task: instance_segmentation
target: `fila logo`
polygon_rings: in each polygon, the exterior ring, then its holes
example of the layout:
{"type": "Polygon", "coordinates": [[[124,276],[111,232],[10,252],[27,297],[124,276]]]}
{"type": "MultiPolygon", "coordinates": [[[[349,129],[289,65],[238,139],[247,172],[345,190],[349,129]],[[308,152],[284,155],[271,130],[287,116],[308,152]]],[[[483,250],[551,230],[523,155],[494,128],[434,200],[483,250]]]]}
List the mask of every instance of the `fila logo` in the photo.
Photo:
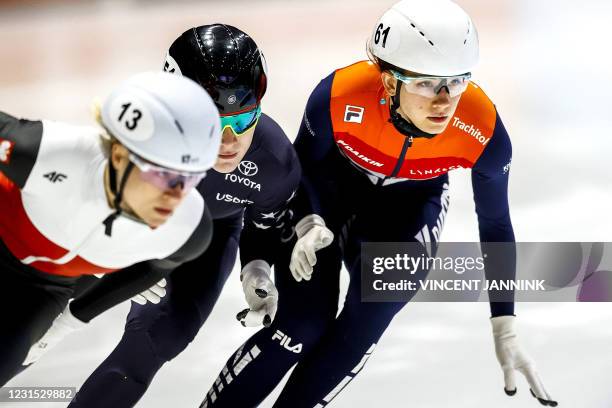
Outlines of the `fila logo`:
{"type": "Polygon", "coordinates": [[[280,345],[284,347],[284,348],[297,354],[297,353],[301,353],[302,349],[302,344],[300,343],[292,346],[290,345],[291,339],[292,338],[286,335],[280,330],[276,330],[276,331],[272,337],[272,340],[280,340],[280,345]]]}
{"type": "Polygon", "coordinates": [[[68,177],[64,174],[53,171],[44,175],[45,179],[46,178],[53,183],[60,182],[61,182],[68,177]]]}
{"type": "Polygon", "coordinates": [[[348,105],[346,105],[344,117],[344,122],[353,123],[362,123],[365,108],[363,107],[348,105]]]}
{"type": "Polygon", "coordinates": [[[13,150],[14,144],[15,143],[9,140],[5,140],[0,138],[0,163],[7,164],[7,166],[10,162],[10,157],[13,150]]]}

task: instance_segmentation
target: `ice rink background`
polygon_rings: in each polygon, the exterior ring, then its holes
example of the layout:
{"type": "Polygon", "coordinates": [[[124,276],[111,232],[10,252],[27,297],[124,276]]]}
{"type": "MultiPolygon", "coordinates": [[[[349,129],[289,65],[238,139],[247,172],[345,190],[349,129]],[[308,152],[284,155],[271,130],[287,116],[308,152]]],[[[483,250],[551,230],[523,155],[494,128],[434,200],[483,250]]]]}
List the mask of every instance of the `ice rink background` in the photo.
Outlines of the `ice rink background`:
{"type": "MultiPolygon", "coordinates": [[[[176,36],[190,26],[218,22],[234,24],[252,35],[266,54],[270,71],[269,86],[263,107],[294,139],[306,100],[316,83],[331,71],[365,57],[365,41],[376,19],[393,1],[338,0],[294,1],[184,1],[180,2],[144,1],[52,2],[30,1],[24,6],[15,1],[0,3],[0,110],[22,117],[92,123],[89,107],[94,96],[104,97],[116,82],[137,71],[160,69],[167,48],[176,36]]],[[[460,0],[479,28],[482,61],[473,76],[495,102],[512,139],[514,148],[510,192],[513,223],[518,241],[612,241],[610,207],[612,200],[612,141],[611,86],[612,62],[609,52],[611,2],[604,0],[460,0]]],[[[505,397],[501,372],[495,359],[486,304],[419,304],[409,304],[394,320],[365,369],[333,403],[333,407],[538,407],[521,378],[517,396],[505,397]]],[[[534,358],[547,388],[563,408],[612,408],[612,304],[517,304],[519,338],[534,358]]],[[[233,316],[244,307],[236,270],[209,320],[189,349],[161,370],[138,407],[197,407],[231,352],[254,331],[240,327],[233,316]]],[[[124,304],[93,321],[89,328],[73,335],[36,365],[10,382],[10,386],[78,386],[112,349],[121,335],[128,304],[124,304]]],[[[468,170],[451,174],[451,205],[442,239],[446,241],[478,240],[468,170]]],[[[37,408],[67,405],[36,403],[37,408]]],[[[273,395],[262,406],[271,407],[273,395]]]]}

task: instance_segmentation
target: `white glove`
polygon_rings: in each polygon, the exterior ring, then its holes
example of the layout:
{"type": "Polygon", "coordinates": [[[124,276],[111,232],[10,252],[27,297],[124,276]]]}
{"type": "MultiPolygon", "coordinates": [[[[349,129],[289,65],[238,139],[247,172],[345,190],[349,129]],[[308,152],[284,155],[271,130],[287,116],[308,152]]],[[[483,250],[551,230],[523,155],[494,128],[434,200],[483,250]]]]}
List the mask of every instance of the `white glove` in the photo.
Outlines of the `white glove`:
{"type": "Polygon", "coordinates": [[[83,322],[71,314],[68,304],[62,313],[56,317],[51,326],[38,342],[32,345],[22,365],[26,366],[37,361],[49,350],[54,347],[66,337],[66,336],[74,331],[86,326],[89,323],[83,322]]]}
{"type": "Polygon", "coordinates": [[[504,379],[505,385],[504,390],[508,396],[514,395],[517,391],[515,375],[515,369],[525,376],[530,386],[531,393],[542,405],[556,407],[558,402],[552,400],[550,396],[545,389],[543,384],[537,372],[533,361],[524,351],[518,342],[514,327],[515,316],[498,316],[491,319],[496,355],[504,374],[504,379]]]}
{"type": "Polygon", "coordinates": [[[330,245],[334,238],[334,234],[326,227],[323,219],[318,214],[310,214],[301,219],[296,226],[295,230],[298,238],[292,252],[290,264],[290,270],[295,280],[299,282],[303,279],[310,280],[313,272],[313,268],[317,260],[315,252],[330,245]]]}
{"type": "Polygon", "coordinates": [[[147,302],[150,302],[157,305],[166,294],[166,290],[165,288],[167,284],[165,279],[161,279],[161,280],[151,287],[150,288],[131,298],[132,301],[141,305],[145,305],[147,302]]]}
{"type": "Polygon", "coordinates": [[[242,284],[246,300],[249,307],[237,314],[237,318],[244,327],[255,327],[263,324],[265,327],[269,327],[276,314],[278,301],[278,292],[270,277],[271,268],[268,263],[262,260],[253,260],[243,267],[240,277],[242,284]]]}

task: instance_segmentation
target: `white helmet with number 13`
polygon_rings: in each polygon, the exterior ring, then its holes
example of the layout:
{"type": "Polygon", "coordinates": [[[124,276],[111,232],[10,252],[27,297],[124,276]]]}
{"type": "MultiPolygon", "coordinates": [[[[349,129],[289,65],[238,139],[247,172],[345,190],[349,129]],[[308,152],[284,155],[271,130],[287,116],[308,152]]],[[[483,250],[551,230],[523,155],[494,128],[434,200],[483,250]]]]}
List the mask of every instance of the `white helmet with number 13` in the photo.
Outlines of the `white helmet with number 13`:
{"type": "Polygon", "coordinates": [[[142,158],[159,166],[178,171],[198,173],[208,171],[215,163],[219,150],[221,137],[219,113],[207,92],[197,83],[185,77],[162,72],[150,72],[133,76],[114,89],[102,106],[102,123],[106,130],[131,152],[142,158]]]}

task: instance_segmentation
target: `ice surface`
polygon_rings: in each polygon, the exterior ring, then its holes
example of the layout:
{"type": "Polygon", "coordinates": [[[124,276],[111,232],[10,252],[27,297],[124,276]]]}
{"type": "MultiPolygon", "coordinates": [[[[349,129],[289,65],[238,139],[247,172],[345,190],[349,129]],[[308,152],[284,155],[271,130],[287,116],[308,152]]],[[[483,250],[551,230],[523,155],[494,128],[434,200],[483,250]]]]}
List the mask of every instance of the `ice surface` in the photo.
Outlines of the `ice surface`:
{"type": "MultiPolygon", "coordinates": [[[[394,1],[341,0],[300,2],[271,0],[254,2],[185,2],[101,1],[78,7],[70,6],[12,11],[0,9],[0,109],[19,116],[91,123],[88,107],[95,96],[103,97],[114,83],[137,71],[160,69],[167,48],[173,38],[189,26],[222,21],[241,27],[255,38],[268,57],[270,83],[263,110],[278,120],[291,138],[295,136],[308,94],[318,81],[334,69],[364,58],[365,41],[377,15],[394,1]]],[[[606,39],[612,37],[611,4],[606,0],[562,1],[547,0],[459,1],[473,16],[480,31],[482,62],[473,76],[495,102],[511,136],[514,150],[510,190],[513,221],[518,241],[611,241],[612,219],[609,212],[612,200],[610,158],[612,151],[610,100],[612,85],[608,79],[612,70],[606,39]]],[[[395,319],[359,377],[331,404],[335,407],[538,407],[521,378],[517,395],[510,399],[502,392],[502,374],[495,360],[486,304],[419,304],[409,304],[395,319]]],[[[596,408],[612,406],[610,375],[612,371],[612,304],[518,304],[517,308],[519,337],[534,358],[549,392],[565,407],[596,408]]],[[[241,328],[233,316],[244,307],[237,274],[235,270],[214,312],[189,349],[161,370],[138,407],[197,407],[230,353],[255,330],[241,328]]],[[[121,335],[128,305],[123,304],[95,320],[87,329],[73,335],[29,370],[8,383],[12,386],[54,385],[78,387],[112,349],[121,335]]],[[[451,205],[443,237],[447,242],[478,239],[468,171],[460,171],[451,176],[451,205]]],[[[66,405],[37,403],[38,408],[66,405]]],[[[262,406],[270,407],[274,394],[262,406]]]]}

